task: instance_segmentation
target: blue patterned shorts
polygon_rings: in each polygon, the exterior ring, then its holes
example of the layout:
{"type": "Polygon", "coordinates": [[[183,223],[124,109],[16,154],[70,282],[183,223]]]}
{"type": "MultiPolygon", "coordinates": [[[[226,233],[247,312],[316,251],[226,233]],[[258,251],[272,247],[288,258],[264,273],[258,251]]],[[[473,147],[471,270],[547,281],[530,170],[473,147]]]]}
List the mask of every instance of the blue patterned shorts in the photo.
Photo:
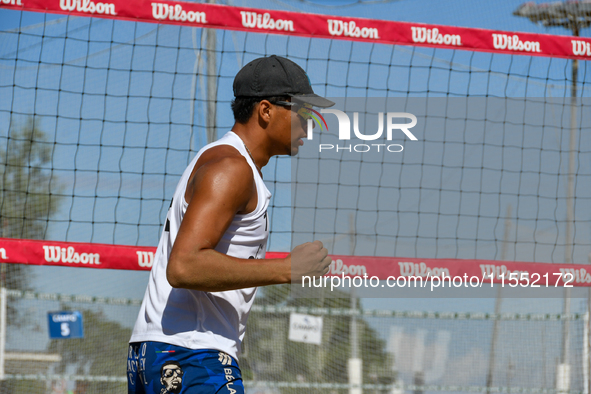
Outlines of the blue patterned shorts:
{"type": "Polygon", "coordinates": [[[143,342],[129,344],[127,368],[128,394],[245,394],[240,370],[235,359],[223,352],[216,350],[194,350],[158,342],[143,342]]]}

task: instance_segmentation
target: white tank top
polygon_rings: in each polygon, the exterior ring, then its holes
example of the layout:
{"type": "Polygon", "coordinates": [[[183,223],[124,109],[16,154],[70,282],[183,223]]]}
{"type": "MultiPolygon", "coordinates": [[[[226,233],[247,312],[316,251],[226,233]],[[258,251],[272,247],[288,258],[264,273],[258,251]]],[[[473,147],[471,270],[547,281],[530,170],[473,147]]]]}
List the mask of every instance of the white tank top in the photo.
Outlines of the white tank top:
{"type": "Polygon", "coordinates": [[[214,250],[234,257],[246,259],[253,258],[261,259],[265,257],[268,234],[268,225],[267,210],[271,195],[239,136],[232,132],[228,132],[219,140],[202,148],[184,172],[178,184],[167,215],[167,221],[156,251],[147,289],[129,342],[157,341],[193,349],[211,349],[223,351],[237,359],[241,352],[241,343],[244,337],[246,321],[256,293],[256,288],[250,288],[220,292],[209,292],[172,288],[166,279],[166,270],[169,256],[187,207],[184,196],[189,178],[198,159],[204,151],[218,145],[230,145],[237,149],[246,159],[253,171],[258,201],[255,211],[242,215],[237,215],[214,250]]]}

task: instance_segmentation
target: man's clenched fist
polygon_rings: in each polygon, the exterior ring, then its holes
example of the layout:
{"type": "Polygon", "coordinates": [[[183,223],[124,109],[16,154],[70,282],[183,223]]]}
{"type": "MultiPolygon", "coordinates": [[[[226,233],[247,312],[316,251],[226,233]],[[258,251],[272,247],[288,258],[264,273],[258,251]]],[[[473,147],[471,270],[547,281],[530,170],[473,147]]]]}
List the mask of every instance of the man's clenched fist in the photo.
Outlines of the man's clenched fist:
{"type": "Polygon", "coordinates": [[[290,254],[291,260],[291,279],[292,283],[300,283],[303,276],[316,277],[325,275],[328,271],[332,260],[328,255],[328,251],[323,245],[321,241],[315,241],[306,243],[305,243],[295,247],[290,254]]]}

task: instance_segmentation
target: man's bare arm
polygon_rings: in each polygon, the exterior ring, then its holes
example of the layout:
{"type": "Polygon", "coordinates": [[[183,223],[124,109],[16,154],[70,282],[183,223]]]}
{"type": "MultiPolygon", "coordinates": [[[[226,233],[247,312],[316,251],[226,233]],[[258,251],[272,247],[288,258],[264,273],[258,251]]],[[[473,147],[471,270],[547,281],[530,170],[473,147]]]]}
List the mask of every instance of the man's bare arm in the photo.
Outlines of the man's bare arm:
{"type": "MultiPolygon", "coordinates": [[[[169,260],[167,270],[167,278],[172,287],[208,291],[221,291],[276,284],[289,283],[292,279],[291,254],[284,259],[240,259],[223,254],[214,250],[236,214],[246,209],[255,189],[252,170],[245,160],[241,157],[226,157],[210,161],[200,166],[190,181],[192,192],[189,204],[178,233],[169,260]]],[[[306,263],[297,271],[310,275],[322,275],[326,273],[330,258],[320,242],[314,242],[295,249],[297,260],[306,263]]]]}

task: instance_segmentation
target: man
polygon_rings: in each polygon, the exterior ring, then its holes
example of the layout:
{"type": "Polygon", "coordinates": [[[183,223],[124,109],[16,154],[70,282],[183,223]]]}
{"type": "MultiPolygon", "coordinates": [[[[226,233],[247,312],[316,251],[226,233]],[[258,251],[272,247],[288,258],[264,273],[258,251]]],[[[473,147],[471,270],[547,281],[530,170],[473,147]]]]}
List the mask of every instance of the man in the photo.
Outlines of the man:
{"type": "Polygon", "coordinates": [[[168,373],[182,393],[244,393],[241,374],[237,361],[245,331],[245,325],[258,286],[296,282],[304,275],[319,276],[326,274],[331,261],[326,250],[319,241],[298,245],[286,259],[265,260],[268,226],[267,210],[271,194],[263,183],[261,170],[273,155],[296,155],[306,134],[307,109],[312,106],[327,107],[335,104],[314,94],[305,71],[288,59],[271,56],[257,59],[246,65],[235,77],[232,108],[236,122],[231,130],[222,138],[199,151],[182,176],[175,192],[155,257],[148,286],[130,342],[128,358],[128,393],[158,393],[169,390],[163,377],[164,365],[171,366],[168,373]]]}

